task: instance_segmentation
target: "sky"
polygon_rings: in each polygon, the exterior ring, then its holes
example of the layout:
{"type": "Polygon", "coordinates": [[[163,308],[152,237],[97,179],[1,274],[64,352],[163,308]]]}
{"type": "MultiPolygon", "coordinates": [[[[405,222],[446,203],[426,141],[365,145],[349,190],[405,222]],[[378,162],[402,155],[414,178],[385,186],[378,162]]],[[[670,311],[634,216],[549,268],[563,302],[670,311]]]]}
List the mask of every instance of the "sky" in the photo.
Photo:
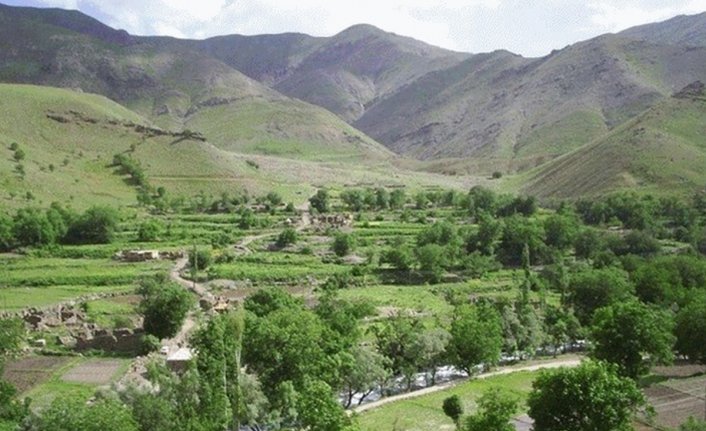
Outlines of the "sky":
{"type": "Polygon", "coordinates": [[[368,23],[387,31],[415,38],[431,44],[452,50],[475,53],[504,49],[529,57],[543,56],[556,49],[609,32],[616,32],[637,25],[664,20],[680,14],[706,13],[706,0],[295,0],[0,0],[3,4],[77,9],[111,26],[138,35],[162,35],[198,39],[227,34],[265,34],[289,32],[299,32],[317,36],[331,36],[354,24],[368,23]]]}

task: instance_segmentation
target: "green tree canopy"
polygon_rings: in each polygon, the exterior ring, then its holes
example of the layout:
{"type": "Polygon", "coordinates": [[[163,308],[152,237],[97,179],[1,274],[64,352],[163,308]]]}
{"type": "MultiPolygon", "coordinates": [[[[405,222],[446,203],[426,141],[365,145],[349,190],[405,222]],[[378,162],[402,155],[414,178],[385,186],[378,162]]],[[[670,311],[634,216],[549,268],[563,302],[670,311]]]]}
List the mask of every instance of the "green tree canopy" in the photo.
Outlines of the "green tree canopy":
{"type": "Polygon", "coordinates": [[[169,338],[175,335],[181,327],[188,312],[194,304],[194,298],[188,291],[177,284],[171,283],[162,278],[155,277],[144,279],[137,292],[143,296],[139,306],[139,312],[144,316],[144,328],[147,333],[162,339],[169,338]]]}
{"type": "Polygon", "coordinates": [[[634,289],[625,272],[617,268],[609,267],[610,268],[594,269],[580,272],[573,275],[570,279],[568,301],[574,308],[577,317],[584,326],[589,324],[595,310],[617,301],[622,301],[631,298],[634,289]]]}
{"type": "Polygon", "coordinates": [[[575,368],[564,368],[552,371],[545,371],[534,381],[527,402],[530,417],[534,420],[534,431],[632,431],[632,417],[637,409],[645,404],[645,398],[634,381],[628,378],[620,377],[616,366],[603,362],[589,361],[575,368]]]}
{"type": "Polygon", "coordinates": [[[466,418],[462,428],[463,431],[514,431],[515,427],[510,422],[512,416],[516,413],[518,405],[518,400],[514,397],[508,394],[501,392],[498,388],[487,390],[478,401],[478,411],[474,414],[466,418]]]}
{"type": "Polygon", "coordinates": [[[673,317],[662,311],[656,310],[636,301],[614,303],[596,311],[592,326],[590,330],[590,338],[593,344],[592,356],[600,360],[604,360],[617,365],[622,375],[635,378],[649,371],[649,366],[656,363],[669,363],[673,358],[672,348],[675,341],[672,331],[674,326],[673,317]]]}
{"type": "Polygon", "coordinates": [[[450,357],[453,364],[470,375],[474,374],[476,366],[481,365],[489,366],[497,363],[500,357],[503,340],[501,319],[498,313],[493,307],[486,305],[464,305],[457,306],[454,314],[454,318],[451,325],[451,338],[448,348],[450,357]]]}
{"type": "Polygon", "coordinates": [[[676,340],[676,350],[680,353],[685,355],[694,361],[701,363],[706,363],[706,295],[700,295],[684,308],[680,309],[676,317],[676,326],[675,330],[676,340]]]}

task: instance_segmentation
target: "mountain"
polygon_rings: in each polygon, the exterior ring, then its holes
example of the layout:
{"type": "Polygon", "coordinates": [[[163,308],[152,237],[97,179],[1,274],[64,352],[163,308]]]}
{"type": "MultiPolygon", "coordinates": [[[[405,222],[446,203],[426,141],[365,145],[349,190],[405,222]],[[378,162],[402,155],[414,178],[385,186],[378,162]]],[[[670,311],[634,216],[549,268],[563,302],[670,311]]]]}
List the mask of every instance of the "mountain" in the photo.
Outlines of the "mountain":
{"type": "Polygon", "coordinates": [[[320,107],[287,97],[247,76],[215,58],[172,38],[137,38],[105,26],[79,12],[0,6],[0,81],[56,86],[100,94],[122,104],[161,126],[173,129],[199,128],[212,143],[226,150],[328,159],[332,157],[354,160],[361,157],[376,159],[391,157],[391,152],[320,107]]]}
{"type": "Polygon", "coordinates": [[[695,82],[673,96],[661,101],[640,115],[593,142],[527,173],[515,181],[522,186],[523,191],[540,197],[565,198],[602,194],[622,188],[640,189],[657,193],[686,193],[703,188],[706,183],[706,142],[703,138],[706,127],[706,93],[702,82],[695,82]]]}
{"type": "Polygon", "coordinates": [[[441,49],[410,38],[388,33],[369,25],[355,25],[330,38],[316,38],[299,34],[291,34],[256,36],[229,36],[210,39],[197,43],[199,48],[257,80],[266,83],[282,93],[326,108],[349,122],[359,118],[378,101],[393,93],[403,86],[430,72],[452,66],[471,55],[441,49]]]}
{"type": "Polygon", "coordinates": [[[646,109],[654,103],[694,80],[706,80],[706,48],[660,45],[619,36],[607,35],[571,46],[539,59],[527,59],[503,51],[475,56],[454,67],[427,75],[383,101],[353,124],[396,152],[424,159],[470,157],[501,160],[514,163],[514,170],[528,168],[583,145],[646,109]]]}
{"type": "MultiPolygon", "coordinates": [[[[252,36],[230,35],[201,40],[183,40],[165,37],[137,37],[109,27],[80,13],[53,9],[14,8],[0,5],[0,82],[35,84],[69,88],[103,95],[140,115],[144,120],[168,130],[192,130],[203,134],[209,143],[226,152],[316,162],[372,165],[379,162],[453,175],[484,175],[496,171],[521,174],[542,166],[552,166],[556,158],[584,151],[632,124],[645,110],[662,109],[666,118],[674,102],[670,96],[694,81],[706,82],[706,15],[682,16],[577,43],[540,58],[525,58],[507,51],[473,54],[452,52],[366,25],[357,25],[329,38],[294,33],[252,36]],[[395,154],[420,160],[417,162],[397,160],[395,154]]],[[[652,144],[669,147],[669,143],[649,134],[652,144]]],[[[533,189],[544,193],[538,182],[533,189]]]]}

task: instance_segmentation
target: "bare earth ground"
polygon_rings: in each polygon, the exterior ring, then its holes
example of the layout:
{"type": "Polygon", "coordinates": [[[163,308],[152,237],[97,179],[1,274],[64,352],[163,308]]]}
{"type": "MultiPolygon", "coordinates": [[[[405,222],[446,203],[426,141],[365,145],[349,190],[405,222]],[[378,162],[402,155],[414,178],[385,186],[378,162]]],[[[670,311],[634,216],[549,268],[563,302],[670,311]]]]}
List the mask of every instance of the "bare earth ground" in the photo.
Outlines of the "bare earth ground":
{"type": "Polygon", "coordinates": [[[67,371],[62,377],[63,381],[88,384],[105,385],[110,384],[112,380],[121,367],[122,362],[118,360],[108,359],[96,359],[81,363],[67,371]]]}
{"type": "Polygon", "coordinates": [[[37,356],[35,357],[27,357],[11,361],[6,364],[3,377],[5,379],[17,388],[18,392],[22,393],[48,380],[54,371],[70,360],[70,358],[62,357],[37,356]]]}
{"type": "Polygon", "coordinates": [[[697,419],[704,419],[706,407],[706,374],[706,366],[685,364],[665,367],[657,367],[653,370],[656,374],[669,379],[655,384],[644,390],[649,402],[655,410],[656,416],[654,423],[656,427],[641,425],[636,428],[640,431],[654,429],[676,428],[691,416],[697,419]]]}

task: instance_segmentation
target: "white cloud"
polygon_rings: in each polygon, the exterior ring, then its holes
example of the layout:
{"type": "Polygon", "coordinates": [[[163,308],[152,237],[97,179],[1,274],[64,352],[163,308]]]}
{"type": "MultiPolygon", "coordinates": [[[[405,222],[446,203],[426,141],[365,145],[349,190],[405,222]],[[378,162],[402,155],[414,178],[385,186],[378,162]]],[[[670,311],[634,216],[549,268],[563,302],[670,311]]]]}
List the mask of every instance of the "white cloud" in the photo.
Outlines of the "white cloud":
{"type": "Polygon", "coordinates": [[[706,0],[692,0],[684,2],[671,1],[655,2],[648,4],[644,1],[631,0],[619,2],[607,0],[595,0],[588,3],[588,7],[592,12],[590,19],[590,27],[599,31],[616,32],[638,25],[665,20],[680,14],[693,14],[706,11],[706,0]]]}
{"type": "Polygon", "coordinates": [[[678,14],[692,14],[706,11],[706,0],[407,0],[235,0],[0,0],[12,3],[40,5],[84,10],[109,25],[140,35],[166,35],[178,37],[201,38],[227,34],[251,34],[299,32],[317,36],[331,36],[354,24],[367,23],[395,33],[416,38],[437,46],[469,52],[481,52],[504,49],[530,56],[544,55],[553,49],[607,32],[616,32],[632,26],[663,20],[678,14]]]}

